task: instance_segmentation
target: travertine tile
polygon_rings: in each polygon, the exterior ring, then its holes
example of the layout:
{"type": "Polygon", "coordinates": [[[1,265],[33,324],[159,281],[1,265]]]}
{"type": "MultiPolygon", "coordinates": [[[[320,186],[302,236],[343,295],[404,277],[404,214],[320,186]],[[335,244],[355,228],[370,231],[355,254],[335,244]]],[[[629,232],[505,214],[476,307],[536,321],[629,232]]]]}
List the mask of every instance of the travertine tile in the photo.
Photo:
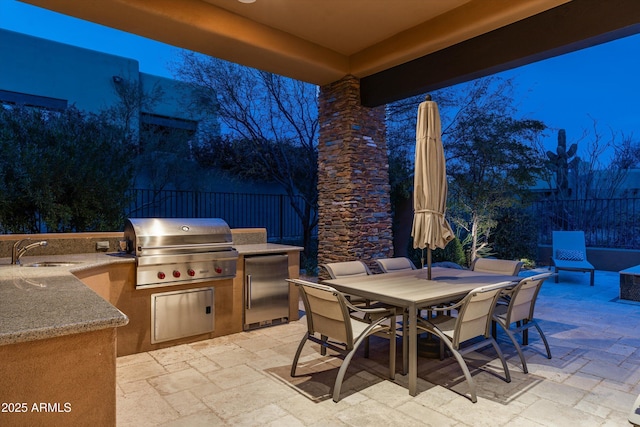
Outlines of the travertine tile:
{"type": "Polygon", "coordinates": [[[205,411],[208,409],[205,404],[189,390],[184,390],[175,393],[163,396],[164,398],[171,406],[175,410],[179,413],[181,417],[205,411]]]}
{"type": "Polygon", "coordinates": [[[123,427],[158,426],[164,422],[178,419],[180,414],[176,411],[155,391],[140,391],[128,394],[117,399],[117,404],[116,408],[117,416],[117,427],[123,427]]]}
{"type": "Polygon", "coordinates": [[[162,395],[175,393],[179,391],[191,389],[190,388],[206,384],[209,382],[207,378],[196,370],[192,368],[162,375],[149,379],[148,382],[162,395]]]}
{"type": "Polygon", "coordinates": [[[238,365],[232,367],[212,372],[207,375],[208,379],[222,389],[227,389],[245,385],[249,385],[257,381],[265,380],[265,375],[246,365],[238,365]]]}
{"type": "Polygon", "coordinates": [[[502,380],[502,367],[491,348],[466,356],[478,391],[478,403],[472,404],[468,397],[469,388],[455,359],[419,358],[418,396],[408,395],[408,378],[400,374],[401,356],[399,340],[397,373],[394,381],[387,380],[388,340],[373,339],[370,359],[364,359],[362,349],[354,357],[345,377],[339,404],[332,401],[332,389],[341,358],[320,356],[318,345],[309,343],[304,346],[296,378],[290,377],[290,367],[296,348],[306,329],[306,319],[285,324],[150,352],[121,357],[117,361],[117,426],[306,426],[321,427],[362,426],[404,427],[409,425],[471,427],[486,426],[531,427],[569,425],[610,427],[628,425],[626,416],[640,390],[640,304],[616,302],[619,281],[616,273],[596,272],[596,287],[588,286],[588,276],[567,274],[568,281],[544,283],[537,305],[537,316],[551,346],[553,358],[547,360],[540,337],[532,329],[529,346],[523,347],[530,374],[524,374],[513,345],[499,332],[498,341],[506,355],[512,378],[511,384],[502,380]]]}
{"type": "Polygon", "coordinates": [[[540,400],[524,410],[522,416],[532,421],[537,422],[545,426],[570,426],[593,427],[600,426],[604,420],[573,407],[565,406],[555,402],[547,400],[540,400]]]}
{"type": "Polygon", "coordinates": [[[141,363],[131,364],[117,367],[116,375],[117,379],[120,383],[123,383],[152,378],[166,373],[168,371],[161,365],[152,359],[141,363]]]}
{"type": "Polygon", "coordinates": [[[162,427],[203,427],[224,426],[225,424],[223,420],[210,411],[204,411],[193,414],[161,424],[162,427]]]}

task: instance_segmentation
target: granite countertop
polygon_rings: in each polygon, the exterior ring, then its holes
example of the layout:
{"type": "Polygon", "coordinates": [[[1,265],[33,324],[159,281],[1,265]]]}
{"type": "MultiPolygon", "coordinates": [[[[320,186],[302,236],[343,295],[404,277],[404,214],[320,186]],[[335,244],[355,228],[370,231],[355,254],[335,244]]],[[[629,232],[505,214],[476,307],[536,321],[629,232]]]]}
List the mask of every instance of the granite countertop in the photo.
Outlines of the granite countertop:
{"type": "MultiPolygon", "coordinates": [[[[94,292],[72,274],[75,272],[116,263],[135,263],[135,256],[117,253],[86,253],[79,254],[40,256],[24,256],[21,260],[22,265],[11,265],[9,258],[0,258],[0,345],[30,341],[126,325],[129,321],[126,315],[94,292]],[[43,262],[53,262],[70,264],[56,267],[29,267],[28,265],[43,262]]],[[[290,251],[302,251],[303,247],[268,243],[242,244],[233,246],[240,255],[279,253],[290,251]]]]}
{"type": "Polygon", "coordinates": [[[10,344],[122,326],[128,323],[128,317],[94,292],[72,274],[73,272],[119,262],[135,262],[134,258],[102,253],[45,256],[24,256],[21,261],[23,265],[11,265],[8,258],[0,258],[0,345],[10,344]],[[26,265],[39,262],[65,262],[74,264],[58,267],[30,267],[26,265]]]}

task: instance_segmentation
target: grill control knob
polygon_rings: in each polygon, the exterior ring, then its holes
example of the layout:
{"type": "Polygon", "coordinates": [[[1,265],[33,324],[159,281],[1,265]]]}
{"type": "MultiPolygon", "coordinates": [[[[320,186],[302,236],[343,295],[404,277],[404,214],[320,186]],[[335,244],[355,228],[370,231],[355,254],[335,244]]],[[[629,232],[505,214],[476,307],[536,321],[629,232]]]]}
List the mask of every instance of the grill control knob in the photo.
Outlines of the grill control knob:
{"type": "Polygon", "coordinates": [[[188,275],[192,277],[195,276],[195,271],[192,269],[188,269],[187,272],[188,275]]]}
{"type": "Polygon", "coordinates": [[[174,270],[173,273],[173,277],[178,278],[181,276],[181,275],[180,271],[176,270],[174,270]]]}
{"type": "Polygon", "coordinates": [[[219,274],[221,274],[223,270],[222,269],[221,267],[215,267],[215,272],[219,274]]]}
{"type": "Polygon", "coordinates": [[[157,275],[158,279],[164,279],[166,276],[164,272],[158,272],[157,275]]]}

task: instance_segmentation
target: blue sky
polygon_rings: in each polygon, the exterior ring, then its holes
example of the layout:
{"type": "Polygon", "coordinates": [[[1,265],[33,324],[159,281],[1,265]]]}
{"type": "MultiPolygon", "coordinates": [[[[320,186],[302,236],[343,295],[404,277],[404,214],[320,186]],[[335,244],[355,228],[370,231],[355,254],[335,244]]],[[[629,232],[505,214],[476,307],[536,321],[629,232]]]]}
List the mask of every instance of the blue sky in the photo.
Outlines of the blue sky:
{"type": "MultiPolygon", "coordinates": [[[[568,142],[575,142],[586,132],[592,132],[593,120],[597,121],[599,132],[607,136],[610,129],[619,134],[633,135],[635,140],[640,140],[640,78],[640,34],[504,72],[502,76],[514,78],[517,88],[517,100],[520,113],[525,117],[541,120],[551,128],[546,144],[548,148],[555,149],[557,129],[566,128],[568,142]]],[[[0,0],[0,28],[139,60],[141,72],[173,78],[167,65],[175,59],[178,51],[175,47],[62,15],[12,0],[0,0]]],[[[586,143],[582,142],[579,149],[585,150],[586,143]]]]}

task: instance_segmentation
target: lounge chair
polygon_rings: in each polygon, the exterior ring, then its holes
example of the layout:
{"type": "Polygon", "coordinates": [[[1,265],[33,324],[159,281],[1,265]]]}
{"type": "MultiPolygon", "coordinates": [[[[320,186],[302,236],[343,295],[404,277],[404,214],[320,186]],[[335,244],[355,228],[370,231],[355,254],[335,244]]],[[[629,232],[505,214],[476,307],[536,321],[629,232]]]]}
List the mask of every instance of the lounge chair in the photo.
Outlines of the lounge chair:
{"type": "Polygon", "coordinates": [[[593,265],[587,261],[586,253],[585,237],[583,231],[553,231],[552,260],[556,272],[555,281],[558,284],[558,271],[562,270],[584,272],[590,272],[590,285],[594,287],[594,275],[595,269],[593,265]]]}
{"type": "Polygon", "coordinates": [[[295,354],[291,369],[291,376],[296,377],[296,370],[301,352],[306,342],[311,341],[321,345],[321,355],[326,355],[326,348],[331,349],[345,355],[337,375],[333,391],[333,402],[339,402],[341,385],[350,362],[361,343],[371,335],[380,335],[390,338],[389,361],[389,377],[393,380],[395,376],[395,359],[396,355],[395,330],[389,325],[394,325],[395,311],[383,308],[363,309],[351,305],[342,293],[331,287],[298,279],[286,279],[290,282],[299,286],[306,313],[308,331],[304,335],[295,354]],[[371,315],[377,319],[367,322],[349,315],[354,311],[371,315]]]}

